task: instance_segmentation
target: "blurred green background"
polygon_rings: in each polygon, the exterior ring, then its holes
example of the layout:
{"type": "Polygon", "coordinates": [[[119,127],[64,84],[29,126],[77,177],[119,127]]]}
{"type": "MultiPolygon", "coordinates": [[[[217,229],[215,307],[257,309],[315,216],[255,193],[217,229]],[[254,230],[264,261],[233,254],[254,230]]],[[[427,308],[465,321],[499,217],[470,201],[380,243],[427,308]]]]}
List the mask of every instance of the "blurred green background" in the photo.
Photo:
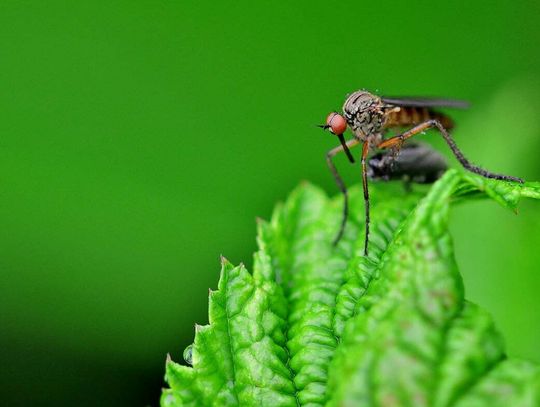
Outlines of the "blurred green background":
{"type": "MultiPolygon", "coordinates": [[[[432,95],[470,99],[473,108],[457,113],[456,140],[472,161],[494,170],[540,181],[540,90],[539,1],[429,2],[304,1],[300,2],[42,1],[4,0],[0,4],[0,397],[3,405],[157,406],[167,351],[177,360],[192,338],[194,322],[207,322],[207,289],[217,285],[220,255],[249,264],[255,247],[255,217],[269,218],[274,203],[283,198],[303,178],[322,186],[331,194],[338,193],[324,161],[324,152],[337,144],[335,139],[315,128],[331,110],[339,109],[347,93],[363,87],[386,95],[432,95]]],[[[540,204],[524,201],[519,217],[485,200],[455,207],[452,222],[456,251],[470,299],[489,309],[506,337],[510,355],[540,361],[540,232],[540,204]]],[[[338,161],[349,184],[359,181],[359,169],[338,161]]],[[[448,149],[434,136],[424,136],[448,155],[448,149]]]]}

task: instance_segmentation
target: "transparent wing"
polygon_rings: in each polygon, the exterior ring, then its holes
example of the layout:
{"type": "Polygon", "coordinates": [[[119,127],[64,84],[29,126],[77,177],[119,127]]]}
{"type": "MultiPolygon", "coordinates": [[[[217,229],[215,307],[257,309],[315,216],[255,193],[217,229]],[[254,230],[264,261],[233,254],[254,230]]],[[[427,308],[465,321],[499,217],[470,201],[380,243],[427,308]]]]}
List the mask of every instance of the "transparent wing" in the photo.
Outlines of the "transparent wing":
{"type": "Polygon", "coordinates": [[[421,97],[382,97],[382,102],[389,104],[399,106],[429,107],[442,107],[464,109],[468,108],[470,104],[467,101],[450,99],[439,98],[421,97]]]}

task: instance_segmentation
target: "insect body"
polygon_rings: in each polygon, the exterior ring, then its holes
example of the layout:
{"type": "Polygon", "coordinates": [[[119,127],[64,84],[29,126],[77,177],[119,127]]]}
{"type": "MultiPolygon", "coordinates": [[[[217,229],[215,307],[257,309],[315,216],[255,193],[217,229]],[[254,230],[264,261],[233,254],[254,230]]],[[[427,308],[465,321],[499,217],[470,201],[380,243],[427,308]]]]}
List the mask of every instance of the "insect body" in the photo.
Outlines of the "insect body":
{"type": "MultiPolygon", "coordinates": [[[[354,164],[354,158],[349,150],[362,143],[361,165],[366,217],[364,255],[368,255],[369,229],[369,217],[368,158],[370,151],[392,149],[392,156],[398,156],[403,143],[410,138],[432,128],[439,132],[463,167],[468,170],[488,178],[519,182],[523,182],[520,178],[493,173],[475,165],[467,160],[452,138],[448,131],[454,126],[450,117],[433,109],[440,108],[468,108],[468,103],[463,101],[443,99],[405,97],[401,98],[381,97],[372,94],[364,90],[359,90],[349,95],[343,106],[343,115],[335,112],[328,116],[325,124],[320,126],[338,137],[341,145],[327,152],[327,163],[337,183],[345,198],[341,226],[333,244],[338,243],[342,236],[345,228],[348,215],[348,200],[347,189],[331,159],[339,152],[345,152],[350,162],[354,164]],[[409,129],[393,137],[385,138],[386,132],[391,129],[399,129],[408,127],[409,129]],[[345,140],[344,133],[347,127],[353,132],[353,138],[348,141],[345,140]]],[[[389,160],[390,155],[386,154],[384,159],[389,160]]]]}

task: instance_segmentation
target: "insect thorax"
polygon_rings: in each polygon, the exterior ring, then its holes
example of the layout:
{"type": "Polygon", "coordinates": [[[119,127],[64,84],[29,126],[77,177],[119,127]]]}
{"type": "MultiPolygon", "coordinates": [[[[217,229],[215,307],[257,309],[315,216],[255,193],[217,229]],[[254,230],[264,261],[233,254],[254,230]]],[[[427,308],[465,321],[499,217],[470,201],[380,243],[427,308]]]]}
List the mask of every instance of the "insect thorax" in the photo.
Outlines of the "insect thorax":
{"type": "Polygon", "coordinates": [[[382,106],[382,101],[378,97],[373,95],[366,91],[360,90],[351,94],[346,100],[343,106],[343,115],[355,136],[363,140],[370,136],[381,132],[383,127],[385,118],[382,106]]]}

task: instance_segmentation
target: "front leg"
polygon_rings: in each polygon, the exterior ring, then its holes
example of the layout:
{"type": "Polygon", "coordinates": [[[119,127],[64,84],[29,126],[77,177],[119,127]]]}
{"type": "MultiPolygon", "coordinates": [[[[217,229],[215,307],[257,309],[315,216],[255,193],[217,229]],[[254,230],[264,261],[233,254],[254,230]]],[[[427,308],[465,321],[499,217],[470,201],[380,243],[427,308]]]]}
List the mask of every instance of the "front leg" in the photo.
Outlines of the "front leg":
{"type": "Polygon", "coordinates": [[[347,189],[332,160],[334,156],[340,152],[349,151],[347,150],[359,144],[359,140],[353,139],[339,146],[334,148],[327,153],[326,158],[327,163],[329,168],[333,175],[337,185],[340,190],[344,196],[344,204],[343,208],[342,219],[339,230],[333,242],[333,244],[335,247],[340,240],[343,235],[347,220],[348,216],[348,194],[347,189]]]}
{"type": "Polygon", "coordinates": [[[365,208],[365,229],[364,252],[364,256],[368,255],[369,230],[370,222],[370,216],[369,193],[367,175],[366,160],[369,153],[369,142],[365,141],[363,145],[362,152],[361,160],[362,176],[362,181],[364,198],[365,208]]]}

